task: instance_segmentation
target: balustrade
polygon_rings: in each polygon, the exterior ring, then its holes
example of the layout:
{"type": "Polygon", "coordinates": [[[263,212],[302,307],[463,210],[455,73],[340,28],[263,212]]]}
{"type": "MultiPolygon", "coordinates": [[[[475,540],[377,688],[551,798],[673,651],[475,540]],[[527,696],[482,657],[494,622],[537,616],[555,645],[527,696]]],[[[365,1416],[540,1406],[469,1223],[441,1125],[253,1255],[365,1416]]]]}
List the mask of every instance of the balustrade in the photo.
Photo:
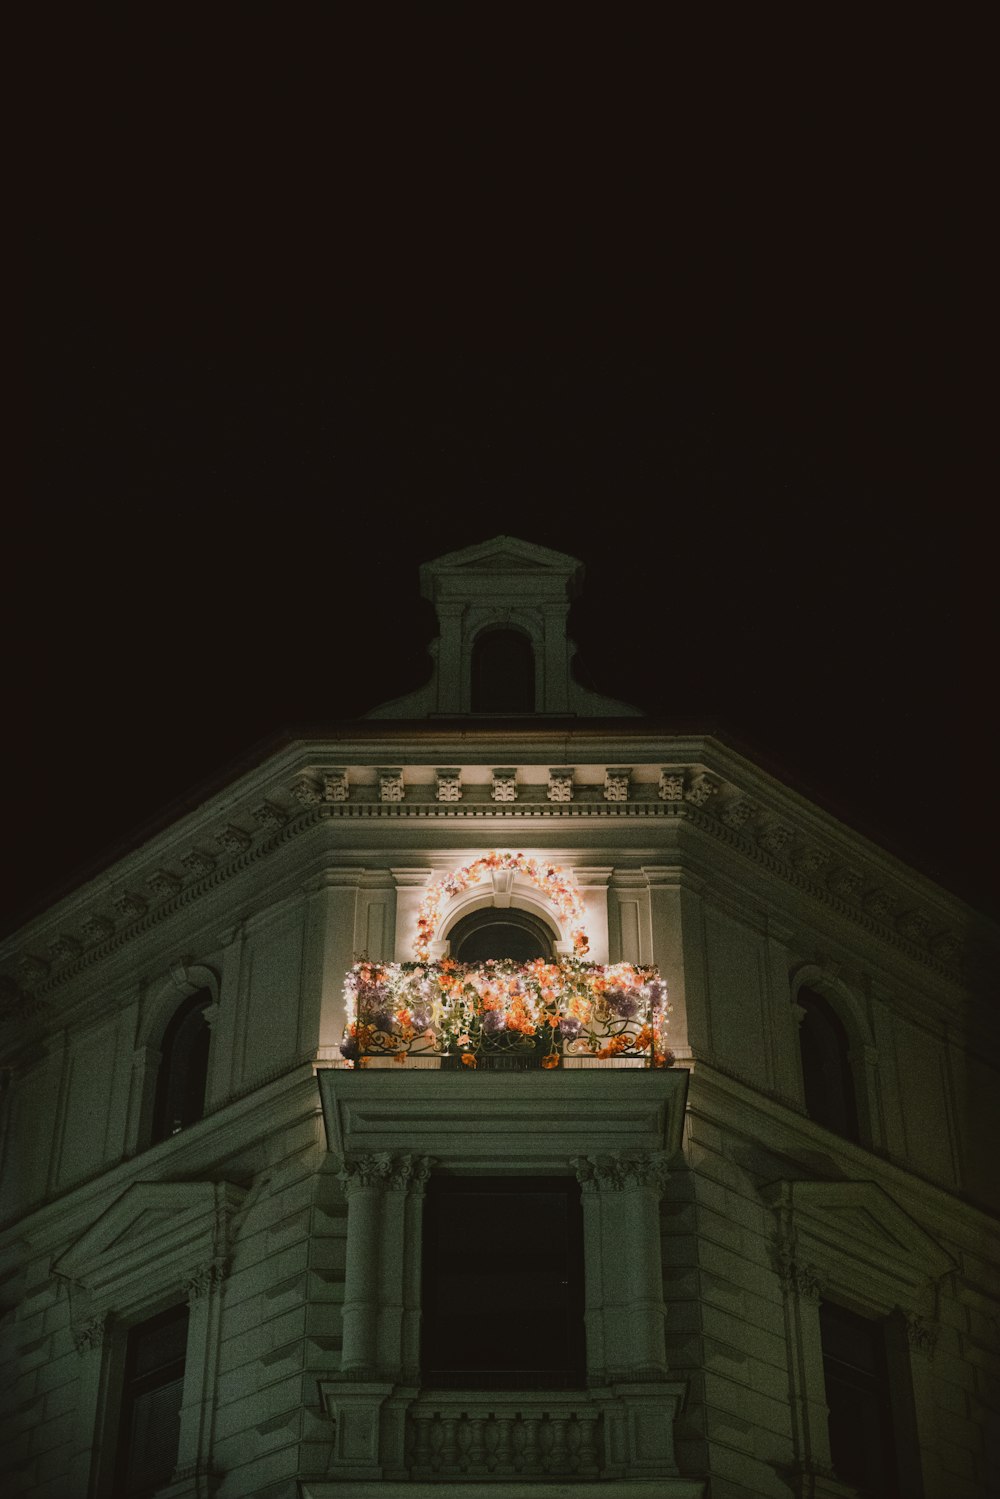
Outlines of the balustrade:
{"type": "Polygon", "coordinates": [[[603,1417],[600,1409],[588,1405],[584,1397],[569,1404],[565,1397],[519,1395],[508,1400],[495,1396],[472,1398],[465,1395],[421,1400],[409,1409],[406,1425],[406,1463],[413,1479],[454,1477],[465,1473],[474,1476],[597,1476],[603,1465],[603,1417]]]}

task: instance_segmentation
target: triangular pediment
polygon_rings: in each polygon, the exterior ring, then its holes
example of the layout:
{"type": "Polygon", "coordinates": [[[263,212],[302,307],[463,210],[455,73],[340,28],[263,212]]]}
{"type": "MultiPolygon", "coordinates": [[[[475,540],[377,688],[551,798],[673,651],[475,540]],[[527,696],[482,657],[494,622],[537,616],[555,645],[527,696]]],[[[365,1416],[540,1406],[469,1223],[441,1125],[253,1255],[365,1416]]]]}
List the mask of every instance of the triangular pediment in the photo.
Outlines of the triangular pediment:
{"type": "Polygon", "coordinates": [[[546,572],[563,577],[575,576],[582,571],[582,562],[570,555],[512,537],[501,535],[487,541],[448,553],[424,565],[421,569],[421,577],[433,577],[445,573],[462,573],[490,571],[523,571],[546,572]]]}
{"type": "Polygon", "coordinates": [[[881,1281],[895,1283],[895,1301],[905,1304],[908,1297],[954,1268],[952,1257],[875,1182],[785,1181],[769,1185],[762,1194],[777,1211],[796,1253],[819,1266],[836,1267],[837,1274],[850,1280],[853,1265],[857,1271],[877,1275],[881,1281]]]}
{"type": "Polygon", "coordinates": [[[138,1268],[147,1275],[168,1267],[183,1267],[208,1261],[220,1252],[228,1220],[244,1197],[244,1190],[228,1183],[197,1182],[132,1184],[64,1253],[53,1267],[58,1274],[111,1301],[116,1287],[134,1277],[138,1268]]]}

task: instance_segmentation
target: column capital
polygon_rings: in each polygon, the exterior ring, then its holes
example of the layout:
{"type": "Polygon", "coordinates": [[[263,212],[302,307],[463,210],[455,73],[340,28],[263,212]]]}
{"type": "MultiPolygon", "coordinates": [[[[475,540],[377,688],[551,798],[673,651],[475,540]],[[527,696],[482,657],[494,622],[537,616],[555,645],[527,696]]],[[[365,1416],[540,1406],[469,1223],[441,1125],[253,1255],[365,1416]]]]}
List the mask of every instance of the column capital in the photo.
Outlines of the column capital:
{"type": "Polygon", "coordinates": [[[397,1190],[422,1189],[428,1179],[433,1161],[431,1157],[412,1155],[394,1155],[390,1152],[372,1152],[353,1161],[346,1161],[338,1176],[346,1194],[368,1189],[397,1190]]]}
{"type": "Polygon", "coordinates": [[[636,1155],[613,1155],[594,1157],[574,1157],[571,1162],[583,1191],[621,1191],[641,1188],[654,1190],[661,1196],[669,1178],[666,1153],[660,1152],[649,1152],[636,1155]]]}

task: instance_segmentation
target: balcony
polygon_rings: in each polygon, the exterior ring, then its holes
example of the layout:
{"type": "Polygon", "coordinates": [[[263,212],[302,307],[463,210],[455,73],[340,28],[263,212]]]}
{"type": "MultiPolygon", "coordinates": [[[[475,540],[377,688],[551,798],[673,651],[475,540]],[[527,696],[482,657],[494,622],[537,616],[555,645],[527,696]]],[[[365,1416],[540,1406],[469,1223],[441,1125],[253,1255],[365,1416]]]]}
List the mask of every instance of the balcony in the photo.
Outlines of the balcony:
{"type": "Polygon", "coordinates": [[[346,978],[345,995],[348,1019],[340,1052],[351,1067],[507,1071],[571,1069],[599,1065],[662,1069],[674,1060],[667,1043],[669,1009],[665,984],[656,969],[624,963],[604,965],[564,956],[519,963],[505,959],[467,965],[452,960],[381,963],[363,960],[353,966],[346,978]]]}

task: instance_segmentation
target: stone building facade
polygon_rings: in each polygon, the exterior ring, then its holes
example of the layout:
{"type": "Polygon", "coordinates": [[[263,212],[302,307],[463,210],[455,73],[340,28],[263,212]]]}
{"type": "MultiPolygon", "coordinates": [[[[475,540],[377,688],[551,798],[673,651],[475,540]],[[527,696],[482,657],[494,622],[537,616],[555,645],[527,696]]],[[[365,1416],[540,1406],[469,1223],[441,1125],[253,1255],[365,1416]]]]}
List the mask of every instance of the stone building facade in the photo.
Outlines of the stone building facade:
{"type": "MultiPolygon", "coordinates": [[[[998,1357],[997,1019],[987,980],[998,934],[983,918],[711,737],[660,735],[627,707],[575,685],[564,622],[581,567],[563,555],[503,538],[430,563],[422,578],[443,622],[430,686],[326,737],[291,744],[28,925],[3,947],[3,1211],[0,1231],[5,1493],[55,1499],[157,1494],[158,1499],[416,1499],[434,1493],[553,1499],[580,1484],[593,1495],[696,1499],[844,1499],[868,1492],[918,1499],[978,1499],[996,1490],[998,1357]],[[345,1058],[345,976],[361,957],[375,965],[445,957],[467,935],[512,927],[554,962],[572,950],[572,924],[536,871],[556,869],[582,910],[591,962],[656,970],[669,991],[671,1064],[561,1050],[557,1065],[519,1070],[445,1066],[439,1054],[345,1058]],[[428,1339],[451,1313],[429,1299],[438,1242],[427,1238],[430,1204],[472,1186],[489,1213],[505,1191],[530,1228],[554,1203],[579,1225],[580,1364],[572,1377],[434,1379],[428,1339]],[[429,890],[437,891],[432,949],[419,946],[429,890]]],[[[477,1296],[484,1323],[545,1319],[517,1278],[517,1248],[498,1269],[447,1270],[456,1319],[477,1296]]],[[[433,1206],[461,1227],[467,1198],[433,1206]]]]}

